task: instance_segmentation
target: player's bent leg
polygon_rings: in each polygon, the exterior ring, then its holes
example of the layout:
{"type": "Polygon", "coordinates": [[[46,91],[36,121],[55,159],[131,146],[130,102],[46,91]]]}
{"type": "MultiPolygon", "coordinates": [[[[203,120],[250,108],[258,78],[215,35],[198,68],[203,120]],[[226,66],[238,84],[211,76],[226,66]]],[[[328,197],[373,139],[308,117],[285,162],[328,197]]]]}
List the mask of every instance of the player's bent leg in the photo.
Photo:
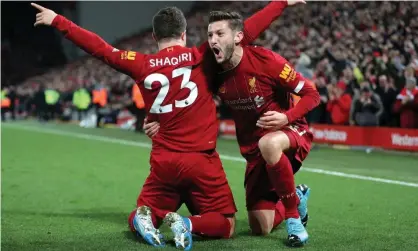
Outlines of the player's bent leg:
{"type": "Polygon", "coordinates": [[[232,215],[224,215],[220,213],[214,212],[209,212],[201,215],[191,216],[189,217],[191,229],[192,233],[204,237],[214,238],[218,239],[221,238],[228,239],[232,237],[234,233],[235,229],[235,217],[232,215]]]}
{"type": "Polygon", "coordinates": [[[281,200],[276,203],[272,201],[264,200],[259,200],[255,205],[248,208],[248,215],[249,223],[251,230],[252,234],[257,235],[266,235],[270,233],[274,229],[280,225],[284,220],[285,209],[281,200]]]}
{"type": "Polygon", "coordinates": [[[285,216],[286,219],[291,218],[299,218],[299,214],[296,206],[299,204],[294,181],[293,168],[288,158],[283,152],[291,147],[291,142],[287,134],[281,131],[268,133],[259,140],[259,148],[264,159],[267,163],[266,167],[269,179],[275,190],[277,195],[282,201],[286,209],[285,216]]]}
{"type": "Polygon", "coordinates": [[[168,213],[164,220],[164,221],[171,229],[174,235],[174,240],[177,248],[181,248],[185,250],[191,250],[193,241],[192,234],[195,234],[203,237],[218,238],[223,238],[227,239],[231,238],[234,233],[235,227],[235,216],[225,216],[219,213],[212,212],[203,214],[199,216],[182,217],[177,213],[168,213]]]}
{"type": "Polygon", "coordinates": [[[290,246],[302,246],[307,242],[308,234],[302,224],[298,209],[299,199],[296,192],[292,165],[287,156],[282,153],[292,147],[297,147],[296,139],[290,134],[280,131],[268,133],[259,140],[259,148],[263,157],[267,163],[266,167],[271,184],[275,187],[275,190],[280,199],[283,203],[285,208],[285,216],[288,235],[288,241],[290,246]]]}
{"type": "Polygon", "coordinates": [[[278,131],[276,132],[272,132],[265,135],[259,140],[259,144],[258,145],[261,153],[264,159],[267,163],[269,165],[273,165],[279,162],[281,156],[283,152],[290,148],[291,144],[289,137],[283,132],[282,131],[278,131]]]}
{"type": "Polygon", "coordinates": [[[170,177],[175,169],[170,167],[164,159],[157,155],[153,155],[151,158],[151,164],[154,168],[152,169],[143,186],[140,194],[137,200],[137,209],[129,216],[129,224],[131,228],[149,244],[153,246],[162,246],[164,243],[163,238],[157,228],[159,227],[159,221],[163,219],[169,212],[176,211],[180,202],[180,196],[170,181],[166,176],[170,177]]]}
{"type": "Polygon", "coordinates": [[[248,211],[248,216],[249,224],[251,231],[252,235],[267,235],[271,232],[273,228],[275,215],[275,211],[273,210],[255,210],[251,211],[248,211]]]}
{"type": "Polygon", "coordinates": [[[189,192],[186,197],[185,202],[193,216],[189,217],[191,225],[191,229],[192,233],[200,236],[212,238],[230,238],[234,232],[235,226],[235,214],[237,210],[235,204],[232,192],[230,188],[218,154],[216,151],[196,154],[189,156],[190,166],[188,174],[190,184],[193,184],[189,192]],[[203,166],[206,168],[196,168],[196,166],[203,166]]]}
{"type": "Polygon", "coordinates": [[[245,179],[246,202],[246,206],[248,214],[249,224],[251,230],[254,235],[267,235],[283,221],[285,212],[282,202],[280,202],[276,193],[269,179],[266,167],[266,162],[261,156],[257,156],[251,162],[247,163],[247,167],[245,179]]]}

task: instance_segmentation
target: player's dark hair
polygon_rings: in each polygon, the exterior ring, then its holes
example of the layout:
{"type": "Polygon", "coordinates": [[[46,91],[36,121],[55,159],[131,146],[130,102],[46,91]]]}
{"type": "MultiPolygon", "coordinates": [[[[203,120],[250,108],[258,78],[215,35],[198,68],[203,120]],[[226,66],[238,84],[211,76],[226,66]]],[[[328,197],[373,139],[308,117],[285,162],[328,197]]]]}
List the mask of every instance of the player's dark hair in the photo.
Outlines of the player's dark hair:
{"type": "Polygon", "coordinates": [[[155,37],[157,41],[164,39],[168,39],[179,38],[183,32],[185,32],[187,25],[186,19],[182,11],[176,7],[168,7],[161,9],[154,15],[153,20],[153,32],[155,37]]]}
{"type": "Polygon", "coordinates": [[[235,31],[242,31],[244,27],[243,20],[242,16],[237,12],[223,11],[211,11],[209,15],[209,23],[211,23],[219,21],[228,21],[230,28],[235,31]]]}

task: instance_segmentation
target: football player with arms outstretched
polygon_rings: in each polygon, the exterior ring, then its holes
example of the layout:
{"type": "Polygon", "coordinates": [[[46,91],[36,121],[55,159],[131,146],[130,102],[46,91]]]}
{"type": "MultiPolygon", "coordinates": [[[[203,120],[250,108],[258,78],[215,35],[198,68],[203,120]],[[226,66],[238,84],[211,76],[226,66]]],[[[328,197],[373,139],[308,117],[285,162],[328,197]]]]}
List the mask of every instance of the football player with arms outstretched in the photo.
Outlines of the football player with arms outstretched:
{"type": "MultiPolygon", "coordinates": [[[[207,42],[199,47],[186,48],[186,20],[183,14],[178,8],[168,7],[160,10],[153,18],[153,35],[159,47],[159,52],[151,55],[130,51],[119,50],[108,44],[95,34],[80,27],[64,17],[48,9],[36,4],[31,4],[40,11],[36,16],[35,25],[45,25],[54,27],[65,35],[65,37],[87,52],[114,68],[132,77],[138,85],[143,96],[149,119],[159,122],[159,133],[153,139],[150,163],[151,171],[144,184],[137,201],[137,209],[130,214],[128,221],[131,229],[143,237],[145,241],[154,246],[165,245],[158,230],[161,221],[166,222],[173,232],[176,246],[188,250],[192,247],[192,233],[215,238],[228,238],[233,234],[235,222],[234,216],[236,209],[232,194],[218,154],[215,150],[218,127],[215,106],[210,88],[216,74],[212,66],[212,57],[207,42]],[[184,202],[193,216],[183,218],[175,212],[184,202]]],[[[252,41],[269,26],[271,22],[279,16],[288,4],[287,2],[272,2],[245,22],[245,38],[240,42],[247,44],[252,41]]],[[[304,1],[289,1],[290,5],[304,1]]]]}

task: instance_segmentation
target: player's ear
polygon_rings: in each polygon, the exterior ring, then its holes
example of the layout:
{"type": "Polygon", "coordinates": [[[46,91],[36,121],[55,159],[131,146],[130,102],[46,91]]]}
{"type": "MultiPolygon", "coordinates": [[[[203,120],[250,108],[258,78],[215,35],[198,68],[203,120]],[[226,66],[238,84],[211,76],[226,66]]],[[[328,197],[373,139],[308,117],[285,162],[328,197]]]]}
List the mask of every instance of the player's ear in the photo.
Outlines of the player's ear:
{"type": "Polygon", "coordinates": [[[152,34],[153,39],[157,42],[158,42],[158,39],[157,41],[154,31],[152,34]]]}
{"type": "Polygon", "coordinates": [[[181,40],[186,41],[186,31],[185,31],[181,33],[181,40]]]}
{"type": "Polygon", "coordinates": [[[239,44],[242,40],[244,38],[244,34],[243,31],[238,31],[235,33],[234,40],[235,44],[239,44]]]}

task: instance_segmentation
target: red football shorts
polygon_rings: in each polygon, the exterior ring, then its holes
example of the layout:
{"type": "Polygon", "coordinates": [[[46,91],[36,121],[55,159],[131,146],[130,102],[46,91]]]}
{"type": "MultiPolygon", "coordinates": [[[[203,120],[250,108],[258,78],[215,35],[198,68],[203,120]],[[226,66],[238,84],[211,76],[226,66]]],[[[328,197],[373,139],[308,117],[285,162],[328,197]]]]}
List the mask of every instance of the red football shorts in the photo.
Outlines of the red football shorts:
{"type": "Polygon", "coordinates": [[[210,212],[217,212],[227,215],[233,215],[237,211],[231,190],[228,183],[221,161],[217,152],[213,150],[208,152],[191,152],[187,153],[166,151],[152,151],[150,161],[151,167],[151,171],[144,184],[140,194],[137,200],[137,206],[145,205],[149,206],[157,217],[161,219],[169,212],[176,212],[184,202],[192,215],[198,215],[210,212]]]}
{"type": "MultiPolygon", "coordinates": [[[[274,210],[275,206],[278,201],[278,197],[273,186],[270,182],[266,168],[266,163],[259,151],[247,163],[245,178],[246,200],[247,211],[258,210],[274,210]]],[[[302,165],[302,161],[306,158],[310,150],[313,137],[311,131],[310,133],[307,129],[306,132],[302,131],[298,128],[292,127],[293,128],[287,127],[280,130],[287,135],[290,141],[290,148],[284,153],[292,164],[293,172],[296,173],[302,165]]]]}

